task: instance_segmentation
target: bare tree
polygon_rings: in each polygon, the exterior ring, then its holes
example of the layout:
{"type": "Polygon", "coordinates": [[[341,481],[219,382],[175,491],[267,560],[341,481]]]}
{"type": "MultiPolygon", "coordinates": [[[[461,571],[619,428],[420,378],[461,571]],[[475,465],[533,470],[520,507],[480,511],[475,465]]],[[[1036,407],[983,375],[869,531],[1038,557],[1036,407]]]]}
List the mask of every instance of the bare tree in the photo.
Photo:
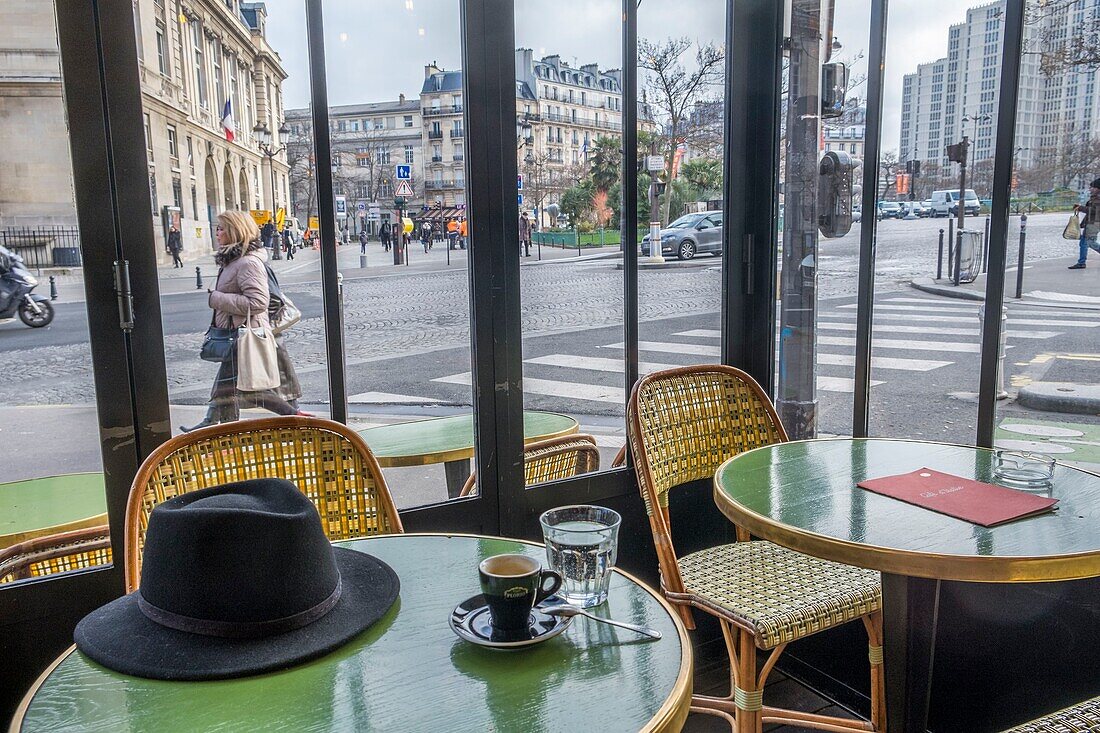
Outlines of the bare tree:
{"type": "Polygon", "coordinates": [[[520,171],[523,177],[525,198],[539,212],[536,221],[540,226],[544,210],[544,202],[554,187],[552,183],[551,157],[546,153],[536,153],[530,150],[521,158],[520,171]]]}
{"type": "MultiPolygon", "coordinates": [[[[645,86],[648,100],[655,110],[661,130],[657,138],[657,145],[665,160],[666,168],[672,178],[677,148],[688,141],[691,126],[687,124],[696,102],[701,100],[721,78],[724,60],[723,50],[712,44],[701,45],[696,48],[693,68],[689,71],[685,66],[684,56],[693,45],[687,37],[659,42],[644,39],[639,42],[639,66],[646,71],[645,86]]],[[[666,195],[661,220],[667,224],[671,197],[666,195]]]]}
{"type": "Polygon", "coordinates": [[[1025,18],[1025,25],[1035,29],[1025,34],[1025,54],[1036,55],[1040,57],[1040,70],[1046,77],[1053,77],[1074,69],[1087,70],[1100,69],[1100,15],[1088,12],[1081,22],[1072,22],[1071,16],[1092,9],[1092,3],[1084,0],[1043,0],[1039,2],[1028,3],[1025,18]]]}

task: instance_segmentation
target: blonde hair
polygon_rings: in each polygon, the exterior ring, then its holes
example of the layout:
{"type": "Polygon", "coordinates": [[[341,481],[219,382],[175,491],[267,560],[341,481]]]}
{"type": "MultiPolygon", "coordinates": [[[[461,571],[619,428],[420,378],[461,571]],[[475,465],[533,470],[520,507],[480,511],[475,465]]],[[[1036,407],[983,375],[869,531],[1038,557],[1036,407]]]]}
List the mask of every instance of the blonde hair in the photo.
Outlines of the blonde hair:
{"type": "Polygon", "coordinates": [[[230,244],[227,246],[243,245],[242,250],[247,251],[254,248],[248,245],[258,242],[260,235],[260,230],[250,215],[240,211],[224,211],[217,216],[217,221],[227,235],[230,244]]]}

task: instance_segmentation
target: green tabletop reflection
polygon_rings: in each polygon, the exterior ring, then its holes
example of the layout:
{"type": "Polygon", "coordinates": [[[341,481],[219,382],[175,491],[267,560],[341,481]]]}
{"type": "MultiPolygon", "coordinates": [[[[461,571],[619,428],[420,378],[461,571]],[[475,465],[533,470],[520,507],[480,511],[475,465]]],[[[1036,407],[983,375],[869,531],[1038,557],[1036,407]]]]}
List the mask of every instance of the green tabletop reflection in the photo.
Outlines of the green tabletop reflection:
{"type": "Polygon", "coordinates": [[[0,549],[33,538],[80,528],[106,524],[105,478],[101,472],[69,474],[0,484],[0,549]]]}
{"type": "Polygon", "coordinates": [[[680,729],[690,704],[691,652],[681,624],[652,592],[620,573],[613,578],[608,605],[599,612],[659,629],[665,637],[657,642],[643,641],[636,635],[577,618],[566,632],[528,650],[505,652],[472,646],[454,636],[446,621],[455,605],[478,591],[477,563],[488,555],[518,551],[543,559],[542,547],[504,539],[437,535],[398,535],[347,542],[345,546],[375,555],[390,564],[401,578],[400,600],[380,622],[334,654],[282,672],[234,680],[206,682],[165,682],[130,677],[105,670],[77,652],[69,652],[29,699],[20,731],[166,731],[189,730],[249,731],[378,731],[497,730],[530,731],[680,729]]]}

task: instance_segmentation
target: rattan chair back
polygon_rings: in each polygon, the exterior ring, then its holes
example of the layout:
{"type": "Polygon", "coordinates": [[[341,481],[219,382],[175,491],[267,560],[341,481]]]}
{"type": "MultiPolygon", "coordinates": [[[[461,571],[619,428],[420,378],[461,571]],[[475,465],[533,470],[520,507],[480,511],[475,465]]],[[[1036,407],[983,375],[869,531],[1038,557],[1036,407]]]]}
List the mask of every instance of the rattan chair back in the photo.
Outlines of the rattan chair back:
{"type": "Polygon", "coordinates": [[[725,460],[746,450],[787,440],[787,435],[768,397],[752,377],[740,369],[723,365],[698,365],[655,372],[644,376],[634,387],[628,405],[628,438],[639,485],[656,543],[663,581],[668,591],[681,592],[683,588],[672,542],[668,509],[670,489],[692,481],[713,478],[715,471],[725,460]]]}
{"type": "Polygon", "coordinates": [[[330,541],[403,532],[402,524],[379,465],[362,437],[346,425],[325,419],[291,416],[241,421],[209,427],[174,437],[157,448],[142,464],[131,487],[126,513],[125,546],[127,592],[139,587],[141,558],[150,511],[160,502],[188,492],[234,481],[277,477],[292,481],[316,505],[325,531],[330,541]]]}
{"type": "MultiPolygon", "coordinates": [[[[525,486],[559,480],[599,470],[600,462],[599,452],[594,437],[588,434],[574,433],[531,443],[524,447],[525,486]]],[[[459,498],[471,495],[476,490],[476,476],[472,473],[459,493],[459,498]]]]}
{"type": "Polygon", "coordinates": [[[31,539],[0,550],[0,584],[110,564],[112,560],[109,526],[102,525],[31,539]]]}

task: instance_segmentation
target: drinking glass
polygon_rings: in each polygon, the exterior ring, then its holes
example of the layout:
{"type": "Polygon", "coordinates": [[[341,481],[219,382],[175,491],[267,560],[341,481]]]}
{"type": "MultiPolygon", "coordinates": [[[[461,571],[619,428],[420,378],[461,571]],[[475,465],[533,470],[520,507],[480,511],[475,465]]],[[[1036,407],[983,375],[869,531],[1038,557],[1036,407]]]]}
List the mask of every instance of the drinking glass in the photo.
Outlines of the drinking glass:
{"type": "Polygon", "coordinates": [[[563,582],[558,594],[571,604],[584,608],[598,605],[606,601],[611,572],[617,557],[617,536],[622,517],[616,512],[600,506],[576,505],[551,509],[540,516],[545,542],[548,565],[562,576],[563,582]]]}

